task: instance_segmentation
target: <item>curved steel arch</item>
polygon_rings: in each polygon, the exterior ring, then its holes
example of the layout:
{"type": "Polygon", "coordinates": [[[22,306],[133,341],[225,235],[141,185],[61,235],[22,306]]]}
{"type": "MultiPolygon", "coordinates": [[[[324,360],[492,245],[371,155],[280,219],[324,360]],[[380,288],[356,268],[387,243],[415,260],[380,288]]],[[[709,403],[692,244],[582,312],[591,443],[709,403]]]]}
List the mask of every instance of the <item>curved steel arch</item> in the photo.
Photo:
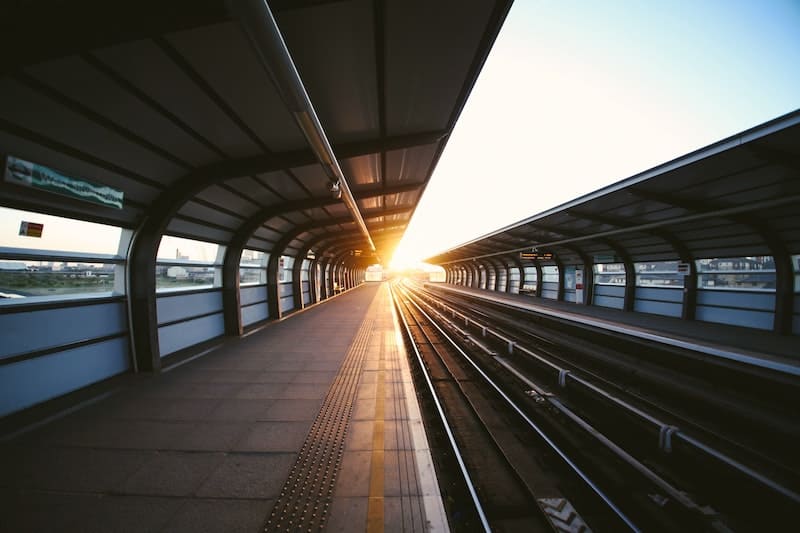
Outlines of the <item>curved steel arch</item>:
{"type": "MultiPolygon", "coordinates": [[[[238,285],[239,265],[240,256],[250,238],[266,221],[282,214],[318,207],[337,204],[339,201],[328,196],[324,198],[312,198],[290,202],[280,203],[265,207],[252,216],[236,230],[232,239],[227,246],[223,266],[223,308],[228,309],[237,309],[240,305],[238,285]]],[[[416,190],[418,185],[404,185],[393,187],[384,187],[361,191],[355,195],[357,199],[363,199],[416,190]]],[[[233,315],[226,312],[225,330],[227,335],[241,335],[242,331],[240,321],[235,319],[233,315]]]]}
{"type": "MultiPolygon", "coordinates": [[[[336,241],[337,245],[343,244],[348,245],[351,243],[356,243],[362,240],[356,236],[348,235],[335,238],[340,233],[329,233],[318,237],[308,243],[300,251],[298,258],[306,257],[308,253],[311,249],[319,244],[328,240],[336,241]]],[[[397,226],[402,229],[388,230],[384,228],[380,228],[373,230],[373,236],[376,242],[393,238],[404,231],[404,226],[397,226]]],[[[295,291],[302,290],[302,283],[294,285],[295,291]]],[[[323,247],[320,251],[320,255],[325,255],[328,249],[323,247]]],[[[295,262],[296,272],[300,270],[297,259],[295,262]]],[[[316,258],[309,265],[310,270],[315,263],[316,258]]],[[[298,306],[303,307],[302,297],[298,306]]],[[[352,230],[347,233],[356,234],[356,230],[352,230]]],[[[294,304],[298,305],[298,300],[296,296],[294,304]]],[[[311,274],[308,281],[311,285],[311,274]]],[[[316,297],[314,301],[319,301],[316,297]]],[[[299,294],[296,291],[295,295],[299,294]]]]}
{"type": "MultiPolygon", "coordinates": [[[[277,278],[278,259],[283,253],[287,246],[301,234],[310,230],[347,223],[351,221],[349,217],[333,217],[327,220],[311,222],[297,226],[293,230],[286,233],[273,247],[267,265],[267,294],[269,306],[270,316],[280,317],[279,306],[277,300],[277,288],[276,284],[277,278]]],[[[365,220],[368,219],[405,213],[409,211],[408,207],[399,209],[387,210],[375,210],[363,213],[365,220]]]]}
{"type": "MultiPolygon", "coordinates": [[[[287,170],[295,166],[313,164],[316,160],[310,150],[301,150],[278,154],[271,154],[232,161],[221,161],[193,170],[169,186],[153,203],[135,232],[128,251],[128,292],[133,348],[138,370],[157,371],[161,368],[157,334],[155,284],[155,263],[158,246],[168,224],[184,204],[203,190],[226,180],[266,171],[287,170]]],[[[338,202],[315,199],[309,199],[290,204],[291,210],[313,207],[321,201],[328,205],[338,202]]],[[[360,151],[350,157],[372,153],[360,151]]],[[[232,302],[232,294],[228,293],[225,299],[232,302]]],[[[342,157],[347,157],[347,150],[341,150],[342,157]]],[[[364,143],[358,143],[358,148],[364,150],[364,143]]],[[[403,141],[419,140],[412,136],[403,141]]]]}

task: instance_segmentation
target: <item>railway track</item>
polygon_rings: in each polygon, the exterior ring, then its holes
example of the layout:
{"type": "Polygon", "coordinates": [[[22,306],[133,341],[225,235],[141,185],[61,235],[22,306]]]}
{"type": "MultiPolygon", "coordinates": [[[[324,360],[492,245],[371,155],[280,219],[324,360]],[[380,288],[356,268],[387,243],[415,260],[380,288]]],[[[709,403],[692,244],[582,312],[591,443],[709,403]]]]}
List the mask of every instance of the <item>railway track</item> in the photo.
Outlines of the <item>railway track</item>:
{"type": "MultiPolygon", "coordinates": [[[[450,509],[451,525],[455,530],[540,531],[640,530],[639,526],[614,503],[613,499],[595,484],[590,473],[584,472],[572,458],[576,452],[558,445],[552,437],[553,429],[544,429],[525,412],[539,409],[539,420],[551,418],[555,414],[546,410],[535,400],[525,396],[523,406],[502,391],[504,384],[498,383],[419,307],[412,302],[408,293],[401,291],[397,297],[399,310],[419,363],[418,372],[430,393],[424,400],[438,416],[439,420],[430,423],[431,434],[445,435],[439,445],[447,452],[437,455],[450,459],[439,465],[450,509]],[[454,478],[463,478],[463,484],[454,479],[452,472],[461,472],[454,478]],[[475,509],[469,513],[462,511],[467,507],[475,509]]],[[[574,438],[568,442],[558,436],[570,448],[586,447],[586,443],[574,438]]],[[[558,425],[554,420],[544,421],[547,426],[558,425]]],[[[630,487],[618,488],[617,492],[627,492],[630,487]]]]}
{"type": "MultiPolygon", "coordinates": [[[[515,436],[523,453],[505,457],[542,513],[542,500],[579,503],[587,512],[583,515],[592,529],[618,531],[622,526],[634,530],[755,530],[768,525],[785,525],[784,519],[798,503],[792,487],[769,476],[775,472],[747,466],[728,452],[714,447],[719,442],[698,440],[680,428],[693,426],[676,414],[674,408],[660,409],[653,398],[636,390],[626,397],[630,385],[614,382],[614,372],[598,372],[598,357],[585,369],[554,354],[558,343],[530,333],[514,336],[498,317],[490,318],[485,311],[472,311],[469,316],[444,301],[442,295],[428,296],[417,287],[395,287],[403,316],[407,316],[409,336],[419,348],[421,365],[432,371],[433,390],[440,389],[445,406],[494,389],[494,399],[460,401],[483,407],[472,417],[485,425],[496,425],[500,419],[513,428],[504,431],[515,436]],[[538,464],[559,462],[559,468],[539,480],[542,472],[521,470],[516,462],[523,457],[538,457],[538,464]],[[760,504],[764,513],[737,506],[741,499],[760,504]],[[555,487],[558,497],[536,492],[535,487],[555,487]],[[707,491],[721,488],[723,494],[709,495],[707,491]],[[474,376],[484,374],[481,382],[474,376]]],[[[443,408],[444,415],[459,420],[466,418],[456,407],[443,408]]],[[[477,449],[489,449],[488,442],[502,450],[496,437],[481,443],[477,449]]]]}

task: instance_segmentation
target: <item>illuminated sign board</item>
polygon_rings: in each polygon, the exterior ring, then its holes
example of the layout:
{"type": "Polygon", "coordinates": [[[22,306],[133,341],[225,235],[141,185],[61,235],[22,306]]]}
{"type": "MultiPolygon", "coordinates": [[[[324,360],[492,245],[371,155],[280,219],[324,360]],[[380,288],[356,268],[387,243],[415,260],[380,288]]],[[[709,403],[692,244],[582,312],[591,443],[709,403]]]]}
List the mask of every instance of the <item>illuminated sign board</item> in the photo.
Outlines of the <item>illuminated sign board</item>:
{"type": "Polygon", "coordinates": [[[542,251],[534,250],[530,252],[520,252],[520,259],[539,260],[552,260],[554,256],[552,252],[542,251]]]}
{"type": "Polygon", "coordinates": [[[123,208],[124,192],[114,188],[84,180],[67,176],[54,169],[14,157],[8,155],[6,159],[5,174],[5,180],[10,183],[46,191],[66,196],[83,201],[119,209],[123,208]]]}

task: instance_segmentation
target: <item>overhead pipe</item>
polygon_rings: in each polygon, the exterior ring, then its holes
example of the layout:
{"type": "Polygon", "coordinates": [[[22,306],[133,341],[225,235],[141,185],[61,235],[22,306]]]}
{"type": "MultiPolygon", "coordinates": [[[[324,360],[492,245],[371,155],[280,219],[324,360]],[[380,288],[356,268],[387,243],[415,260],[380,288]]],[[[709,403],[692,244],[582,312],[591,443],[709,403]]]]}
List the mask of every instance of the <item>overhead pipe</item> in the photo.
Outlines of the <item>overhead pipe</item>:
{"type": "Polygon", "coordinates": [[[360,230],[367,240],[372,251],[376,251],[374,243],[356,202],[307,93],[272,13],[265,0],[227,0],[228,9],[238,21],[240,25],[245,31],[257,55],[315,154],[330,180],[329,188],[334,197],[342,199],[360,230]]]}

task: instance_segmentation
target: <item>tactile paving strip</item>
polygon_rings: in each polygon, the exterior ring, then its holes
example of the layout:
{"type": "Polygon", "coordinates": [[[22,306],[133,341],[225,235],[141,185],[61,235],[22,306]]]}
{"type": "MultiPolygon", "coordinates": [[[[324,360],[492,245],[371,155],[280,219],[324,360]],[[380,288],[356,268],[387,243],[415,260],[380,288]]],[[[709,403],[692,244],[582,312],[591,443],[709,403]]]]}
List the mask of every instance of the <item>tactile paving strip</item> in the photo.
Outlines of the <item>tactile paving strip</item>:
{"type": "Polygon", "coordinates": [[[266,523],[264,531],[321,531],[324,527],[328,510],[332,501],[334,486],[342,458],[347,430],[357,391],[362,363],[366,354],[373,321],[365,319],[324,401],[321,409],[313,424],[266,523]]]}

